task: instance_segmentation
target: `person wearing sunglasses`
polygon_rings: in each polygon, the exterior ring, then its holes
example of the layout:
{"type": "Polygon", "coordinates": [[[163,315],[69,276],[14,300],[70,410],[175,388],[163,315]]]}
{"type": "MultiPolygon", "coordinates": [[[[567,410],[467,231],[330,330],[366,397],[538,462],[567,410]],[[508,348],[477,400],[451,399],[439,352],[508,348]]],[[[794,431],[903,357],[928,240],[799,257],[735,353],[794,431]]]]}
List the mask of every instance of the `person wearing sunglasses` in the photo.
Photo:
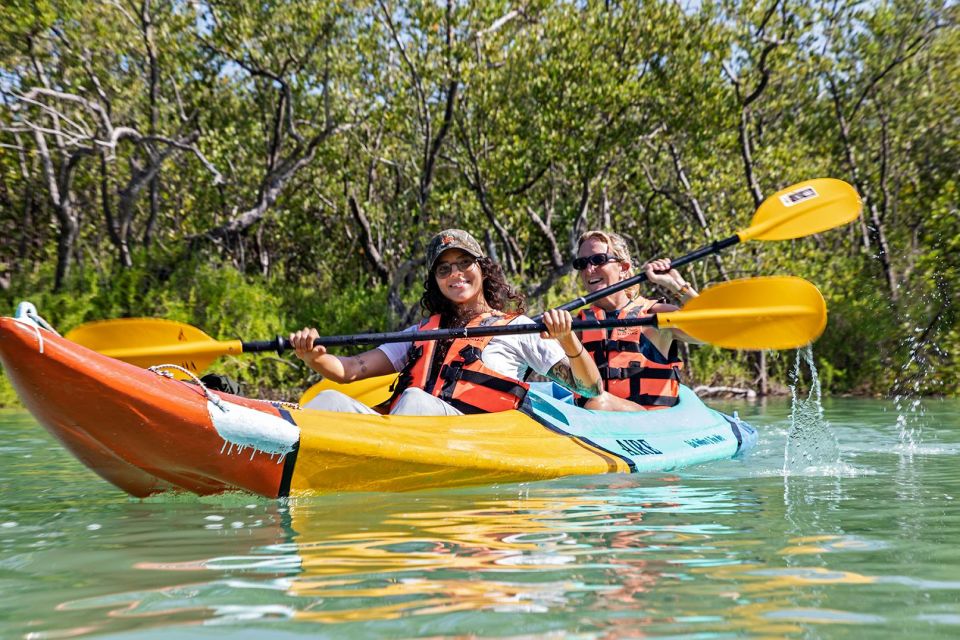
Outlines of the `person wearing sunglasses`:
{"type": "MultiPolygon", "coordinates": [[[[571,327],[572,318],[568,311],[550,310],[541,318],[549,331],[539,333],[386,344],[356,356],[346,357],[329,354],[324,347],[313,344],[319,332],[308,327],[289,336],[298,357],[315,371],[340,384],[399,371],[391,399],[381,408],[397,415],[455,415],[504,411],[520,407],[529,387],[523,380],[530,369],[557,382],[584,398],[601,393],[600,373],[571,327]]],[[[484,254],[478,242],[467,232],[451,228],[434,236],[428,245],[426,260],[429,269],[420,303],[430,317],[407,331],[460,327],[491,326],[534,322],[524,314],[524,297],[507,283],[501,267],[484,254]]],[[[325,390],[313,398],[305,407],[322,410],[363,413],[381,413],[336,390],[325,390]]]]}
{"type": "MultiPolygon", "coordinates": [[[[598,367],[604,382],[604,392],[598,396],[577,398],[576,403],[589,409],[612,411],[635,411],[664,408],[677,404],[682,361],[679,357],[676,341],[696,342],[693,338],[678,330],[649,327],[628,327],[609,330],[593,329],[582,332],[581,340],[598,367]]],[[[578,254],[572,263],[589,294],[633,277],[633,263],[625,240],[616,233],[593,230],[582,234],[578,241],[578,254]]],[[[600,299],[579,314],[580,319],[630,318],[677,310],[676,306],[640,296],[639,286],[635,285],[600,299]]],[[[698,292],[664,259],[656,259],[642,266],[648,281],[673,293],[682,301],[698,296],[698,292]]]]}

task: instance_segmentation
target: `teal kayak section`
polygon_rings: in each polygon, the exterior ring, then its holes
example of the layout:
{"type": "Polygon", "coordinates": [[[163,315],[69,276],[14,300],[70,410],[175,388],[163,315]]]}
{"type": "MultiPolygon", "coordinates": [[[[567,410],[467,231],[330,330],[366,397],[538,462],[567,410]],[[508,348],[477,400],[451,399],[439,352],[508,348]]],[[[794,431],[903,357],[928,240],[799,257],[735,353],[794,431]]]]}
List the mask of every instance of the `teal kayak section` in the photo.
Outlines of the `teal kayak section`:
{"type": "Polygon", "coordinates": [[[709,408],[688,387],[680,386],[679,402],[675,407],[643,412],[611,412],[587,410],[576,406],[569,391],[551,382],[531,383],[526,412],[551,430],[574,437],[602,449],[623,460],[634,472],[653,471],[667,471],[691,465],[733,457],[755,446],[758,436],[757,431],[736,416],[731,417],[709,408]]]}

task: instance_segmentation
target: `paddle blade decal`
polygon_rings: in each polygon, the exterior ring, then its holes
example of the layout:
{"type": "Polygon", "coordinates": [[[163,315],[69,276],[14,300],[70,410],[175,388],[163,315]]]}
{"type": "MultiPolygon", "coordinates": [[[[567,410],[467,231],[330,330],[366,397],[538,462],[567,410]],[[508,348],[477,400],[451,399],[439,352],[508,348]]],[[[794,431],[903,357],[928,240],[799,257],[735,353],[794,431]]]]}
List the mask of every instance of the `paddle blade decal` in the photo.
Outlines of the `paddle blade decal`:
{"type": "Polygon", "coordinates": [[[782,240],[798,238],[825,231],[851,222],[859,217],[863,206],[860,197],[852,186],[842,180],[823,178],[801,182],[778,192],[766,199],[756,211],[750,227],[738,234],[742,242],[752,239],[767,240],[782,240]]]}

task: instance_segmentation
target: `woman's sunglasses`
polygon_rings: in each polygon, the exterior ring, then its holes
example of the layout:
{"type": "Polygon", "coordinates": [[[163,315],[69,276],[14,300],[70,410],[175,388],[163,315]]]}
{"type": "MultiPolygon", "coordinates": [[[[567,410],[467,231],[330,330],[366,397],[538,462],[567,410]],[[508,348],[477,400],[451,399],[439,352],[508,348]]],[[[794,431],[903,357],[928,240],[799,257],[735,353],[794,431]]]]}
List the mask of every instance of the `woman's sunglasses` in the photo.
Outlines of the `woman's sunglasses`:
{"type": "Polygon", "coordinates": [[[606,253],[598,253],[585,257],[578,257],[573,260],[572,265],[575,270],[580,271],[587,269],[588,265],[599,266],[612,262],[618,262],[621,260],[614,256],[609,255],[606,253]]]}
{"type": "Polygon", "coordinates": [[[440,263],[436,266],[435,271],[436,276],[440,278],[445,278],[451,275],[455,266],[460,272],[465,272],[478,261],[473,257],[466,257],[460,260],[448,263],[446,262],[440,263]]]}

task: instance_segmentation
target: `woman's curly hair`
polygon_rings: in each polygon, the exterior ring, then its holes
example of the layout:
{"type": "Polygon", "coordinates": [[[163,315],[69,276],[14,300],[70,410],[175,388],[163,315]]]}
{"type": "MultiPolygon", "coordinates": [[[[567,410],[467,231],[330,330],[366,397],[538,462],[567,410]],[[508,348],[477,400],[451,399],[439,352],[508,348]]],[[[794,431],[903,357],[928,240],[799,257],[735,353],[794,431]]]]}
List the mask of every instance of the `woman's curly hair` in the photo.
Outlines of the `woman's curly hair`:
{"type": "MultiPolygon", "coordinates": [[[[483,279],[483,298],[490,307],[499,311],[511,310],[520,313],[525,313],[525,296],[507,282],[501,266],[488,257],[481,257],[477,259],[483,279]]],[[[424,283],[424,292],[420,301],[421,306],[429,315],[441,314],[441,326],[448,327],[462,326],[465,321],[458,316],[455,304],[442,294],[433,271],[432,267],[424,283]]]]}

